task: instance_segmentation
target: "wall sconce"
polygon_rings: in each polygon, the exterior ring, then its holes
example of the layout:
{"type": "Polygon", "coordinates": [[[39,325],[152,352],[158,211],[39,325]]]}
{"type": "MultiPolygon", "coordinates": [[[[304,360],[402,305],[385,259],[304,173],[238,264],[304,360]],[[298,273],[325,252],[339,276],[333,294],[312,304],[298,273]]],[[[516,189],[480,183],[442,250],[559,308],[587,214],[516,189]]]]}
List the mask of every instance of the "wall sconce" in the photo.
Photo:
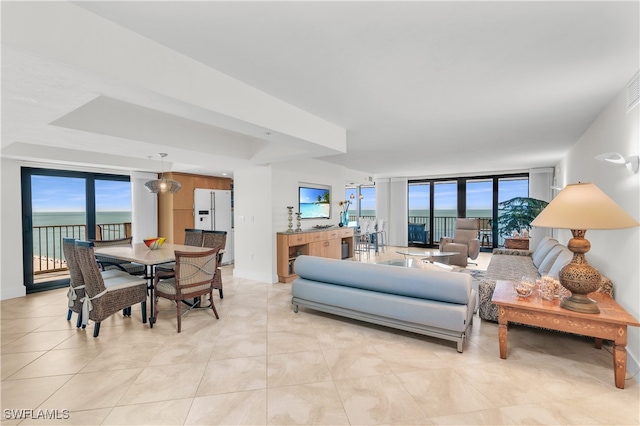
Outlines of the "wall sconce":
{"type": "Polygon", "coordinates": [[[639,169],[640,161],[640,157],[637,155],[626,157],[619,153],[615,152],[608,152],[595,156],[594,159],[601,161],[605,161],[617,164],[624,164],[628,170],[634,173],[638,173],[639,169]]]}

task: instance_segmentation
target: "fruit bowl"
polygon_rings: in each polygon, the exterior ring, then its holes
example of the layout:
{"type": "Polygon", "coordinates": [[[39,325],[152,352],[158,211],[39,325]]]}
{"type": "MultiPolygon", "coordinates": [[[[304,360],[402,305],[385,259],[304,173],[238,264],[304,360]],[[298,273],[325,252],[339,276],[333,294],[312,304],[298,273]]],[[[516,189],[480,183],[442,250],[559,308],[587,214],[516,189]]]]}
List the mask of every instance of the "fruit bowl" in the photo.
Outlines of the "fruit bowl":
{"type": "Polygon", "coordinates": [[[145,244],[148,248],[152,250],[159,249],[165,241],[166,238],[162,237],[155,237],[151,238],[146,238],[143,240],[145,244]]]}

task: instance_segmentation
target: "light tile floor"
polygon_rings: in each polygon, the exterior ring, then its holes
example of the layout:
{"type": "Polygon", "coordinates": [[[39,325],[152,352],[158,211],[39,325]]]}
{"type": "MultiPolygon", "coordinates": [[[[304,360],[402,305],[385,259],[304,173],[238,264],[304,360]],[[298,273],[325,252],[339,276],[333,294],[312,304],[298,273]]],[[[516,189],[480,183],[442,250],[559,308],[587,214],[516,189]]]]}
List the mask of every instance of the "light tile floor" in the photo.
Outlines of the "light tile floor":
{"type": "MultiPolygon", "coordinates": [[[[508,360],[498,357],[498,325],[476,318],[462,354],[458,354],[453,343],[303,309],[293,314],[289,284],[269,284],[233,277],[229,265],[224,270],[225,298],[214,297],[220,319],[205,311],[190,312],[183,320],[183,333],[176,333],[175,311],[167,300],[159,302],[163,309],[153,330],[141,323],[139,307],[135,307],[132,318],[115,315],[103,323],[99,338],[92,338],[92,325],[82,331],[66,320],[65,288],[1,302],[1,386],[2,424],[162,425],[199,424],[325,424],[329,425],[410,424],[640,424],[639,386],[629,373],[624,391],[614,387],[611,348],[595,349],[590,339],[516,326],[510,327],[508,360]],[[61,417],[68,411],[68,420],[12,419],[13,410],[46,410],[61,417]]],[[[385,253],[370,258],[372,262],[403,258],[390,246],[385,253]]],[[[483,252],[475,269],[485,269],[491,255],[483,252]]]]}

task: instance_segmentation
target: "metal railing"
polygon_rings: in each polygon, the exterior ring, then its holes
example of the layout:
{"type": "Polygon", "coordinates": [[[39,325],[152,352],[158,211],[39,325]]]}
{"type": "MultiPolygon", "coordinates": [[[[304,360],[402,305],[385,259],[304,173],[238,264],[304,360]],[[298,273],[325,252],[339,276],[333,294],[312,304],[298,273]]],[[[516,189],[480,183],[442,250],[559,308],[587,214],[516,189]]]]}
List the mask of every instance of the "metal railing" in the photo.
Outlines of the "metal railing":
{"type": "MultiPolygon", "coordinates": [[[[34,275],[63,271],[67,270],[66,260],[62,249],[62,242],[63,238],[72,238],[82,240],[87,240],[87,227],[84,225],[59,225],[35,226],[32,228],[33,236],[33,267],[34,275]]],[[[125,223],[101,224],[96,226],[96,233],[97,239],[102,239],[107,240],[127,237],[131,235],[131,222],[125,223]]]]}
{"type": "MultiPolygon", "coordinates": [[[[435,244],[439,241],[441,237],[448,236],[452,236],[455,229],[456,217],[450,217],[434,216],[434,228],[430,229],[430,216],[409,216],[408,221],[409,225],[424,225],[423,231],[418,238],[420,238],[412,240],[410,236],[409,242],[427,244],[431,241],[435,244]],[[433,239],[429,240],[431,236],[433,239]]],[[[478,217],[473,219],[479,219],[479,234],[478,238],[481,239],[484,233],[491,239],[491,234],[490,217],[478,217]]],[[[358,220],[358,217],[354,215],[349,215],[349,221],[354,222],[358,220]]],[[[373,220],[376,216],[361,216],[361,218],[373,220]]],[[[408,232],[415,237],[416,233],[408,232]]]]}
{"type": "MultiPolygon", "coordinates": [[[[426,233],[425,241],[419,241],[427,245],[430,241],[430,236],[432,236],[432,241],[435,245],[442,237],[447,236],[452,237],[455,229],[456,217],[446,217],[436,216],[433,218],[434,228],[430,230],[430,218],[426,216],[409,216],[409,224],[417,224],[424,225],[426,233]]],[[[481,238],[480,233],[490,231],[491,227],[489,225],[491,218],[487,217],[470,217],[469,219],[479,219],[479,238],[481,238]]]]}

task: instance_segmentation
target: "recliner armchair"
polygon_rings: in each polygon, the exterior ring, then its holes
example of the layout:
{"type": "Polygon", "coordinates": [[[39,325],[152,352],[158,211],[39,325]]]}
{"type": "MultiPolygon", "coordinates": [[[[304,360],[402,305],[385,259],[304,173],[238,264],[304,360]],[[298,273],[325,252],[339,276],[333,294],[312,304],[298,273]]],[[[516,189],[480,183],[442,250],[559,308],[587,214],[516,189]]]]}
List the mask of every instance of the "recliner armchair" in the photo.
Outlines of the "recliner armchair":
{"type": "Polygon", "coordinates": [[[453,238],[449,237],[441,237],[439,245],[440,252],[455,252],[460,254],[451,257],[448,263],[465,267],[469,263],[467,259],[476,260],[479,254],[480,242],[478,238],[479,224],[479,219],[456,218],[456,226],[453,238]]]}

